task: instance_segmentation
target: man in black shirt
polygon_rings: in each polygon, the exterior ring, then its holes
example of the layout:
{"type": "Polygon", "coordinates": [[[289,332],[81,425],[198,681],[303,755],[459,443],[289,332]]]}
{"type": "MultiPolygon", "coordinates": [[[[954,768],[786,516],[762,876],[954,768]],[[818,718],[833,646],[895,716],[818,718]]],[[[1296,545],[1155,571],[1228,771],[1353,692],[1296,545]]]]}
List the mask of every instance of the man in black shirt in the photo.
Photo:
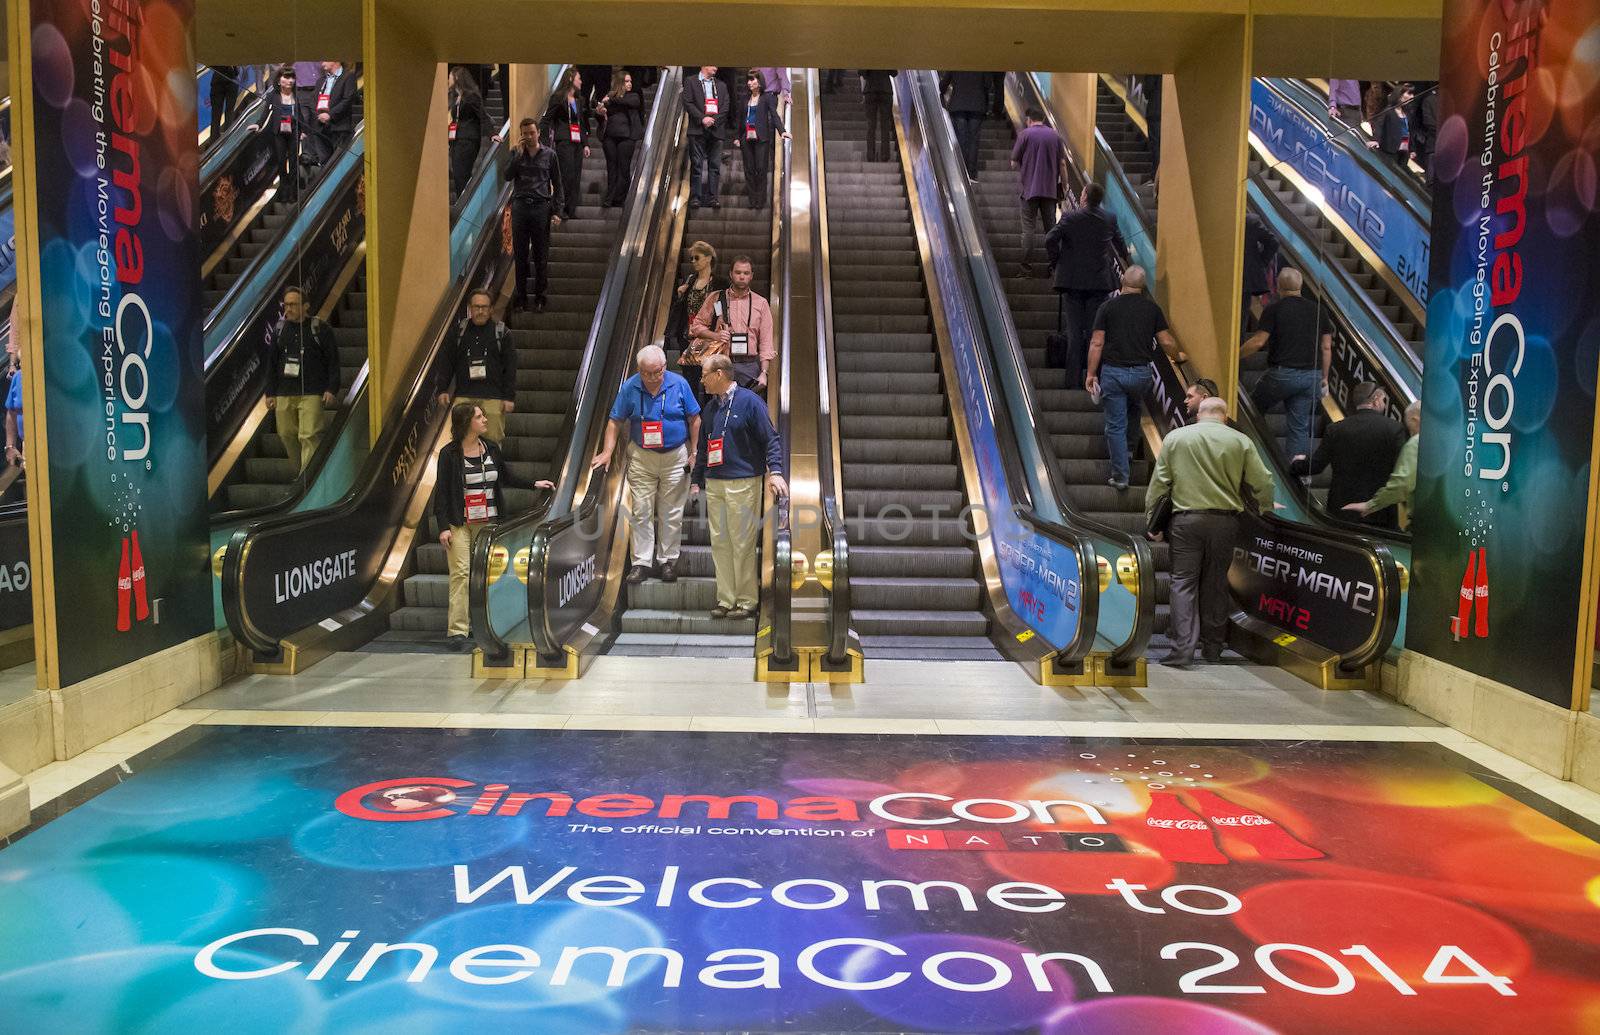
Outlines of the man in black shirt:
{"type": "Polygon", "coordinates": [[[475,403],[483,412],[487,421],[485,436],[498,444],[504,441],[504,415],[514,410],[516,389],[516,350],[503,323],[491,318],[492,299],[488,291],[478,290],[469,296],[467,319],[461,320],[449,348],[448,361],[442,369],[438,387],[440,404],[451,404],[450,386],[455,384],[455,403],[475,403]]]}
{"type": "Polygon", "coordinates": [[[1187,358],[1179,351],[1160,306],[1144,293],[1147,277],[1142,266],[1128,266],[1121,279],[1122,291],[1102,304],[1095,316],[1090,344],[1085,385],[1091,395],[1101,394],[1105,416],[1104,424],[1111,472],[1108,484],[1121,491],[1129,486],[1130,454],[1135,447],[1141,398],[1151,389],[1154,375],[1149,363],[1155,358],[1154,341],[1177,363],[1187,358]]]}
{"type": "Polygon", "coordinates": [[[1332,353],[1332,337],[1329,316],[1318,302],[1302,297],[1303,276],[1298,270],[1286,267],[1278,275],[1279,298],[1264,309],[1258,330],[1241,345],[1241,359],[1267,346],[1269,369],[1252,390],[1252,399],[1264,415],[1281,401],[1287,418],[1287,456],[1309,455],[1314,412],[1325,390],[1332,353]]]}
{"type": "MultiPolygon", "coordinates": [[[[1407,437],[1404,426],[1386,415],[1390,399],[1378,384],[1364,382],[1353,388],[1350,399],[1352,409],[1347,417],[1329,427],[1312,457],[1294,456],[1290,471],[1296,475],[1318,474],[1331,463],[1333,470],[1325,509],[1342,517],[1350,516],[1341,512],[1347,504],[1363,502],[1373,497],[1388,479],[1407,437]]],[[[1362,518],[1365,523],[1389,529],[1398,529],[1398,510],[1394,505],[1362,518]]]]}
{"type": "Polygon", "coordinates": [[[265,393],[267,408],[275,410],[276,427],[287,456],[296,471],[302,471],[315,454],[323,432],[323,406],[333,405],[340,386],[341,372],[336,344],[326,323],[308,315],[303,293],[298,287],[287,287],[282,298],[283,319],[278,323],[270,351],[265,393]]]}
{"type": "Polygon", "coordinates": [[[534,308],[541,313],[546,305],[551,226],[560,225],[561,217],[555,214],[565,203],[562,179],[553,149],[542,146],[536,120],[524,117],[519,124],[520,142],[513,146],[512,156],[504,175],[506,181],[512,183],[511,221],[516,280],[513,292],[513,308],[527,308],[530,250],[532,254],[534,308]]]}

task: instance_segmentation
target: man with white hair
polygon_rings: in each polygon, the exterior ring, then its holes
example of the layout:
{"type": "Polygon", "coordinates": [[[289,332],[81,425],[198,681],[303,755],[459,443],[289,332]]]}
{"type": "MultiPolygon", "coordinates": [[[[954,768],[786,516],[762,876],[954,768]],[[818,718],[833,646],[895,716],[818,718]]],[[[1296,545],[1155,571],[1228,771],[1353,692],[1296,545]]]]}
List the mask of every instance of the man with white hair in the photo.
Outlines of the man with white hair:
{"type": "Polygon", "coordinates": [[[1273,507],[1274,480],[1247,436],[1226,426],[1227,406],[1222,398],[1212,397],[1199,402],[1197,422],[1170,431],[1165,438],[1146,497],[1147,514],[1163,496],[1171,496],[1172,516],[1165,536],[1170,541],[1170,637],[1173,647],[1160,661],[1169,667],[1188,668],[1198,645],[1206,662],[1220,661],[1231,609],[1227,577],[1241,514],[1245,507],[1244,491],[1246,487],[1262,510],[1273,507]]]}
{"type": "Polygon", "coordinates": [[[621,431],[626,428],[629,436],[627,476],[631,495],[631,528],[632,562],[626,581],[640,584],[655,570],[664,583],[677,580],[675,566],[681,550],[683,515],[689,488],[688,467],[697,450],[701,419],[699,405],[686,379],[666,369],[666,355],[658,345],[647,345],[636,354],[637,372],[622,384],[609,416],[603,446],[591,464],[597,468],[609,465],[621,431]]]}
{"type": "Polygon", "coordinates": [[[1406,428],[1411,436],[1401,448],[1390,478],[1368,501],[1346,504],[1343,509],[1354,512],[1364,517],[1399,503],[1409,514],[1416,485],[1421,418],[1421,402],[1410,403],[1404,414],[1406,428]]]}
{"type": "Polygon", "coordinates": [[[1278,274],[1277,285],[1280,297],[1264,309],[1256,331],[1241,345],[1241,359],[1267,347],[1269,368],[1252,390],[1252,398],[1263,415],[1282,402],[1287,420],[1286,454],[1291,457],[1310,454],[1314,413],[1325,390],[1333,351],[1330,317],[1321,304],[1302,296],[1303,276],[1297,269],[1285,268],[1278,274]]]}

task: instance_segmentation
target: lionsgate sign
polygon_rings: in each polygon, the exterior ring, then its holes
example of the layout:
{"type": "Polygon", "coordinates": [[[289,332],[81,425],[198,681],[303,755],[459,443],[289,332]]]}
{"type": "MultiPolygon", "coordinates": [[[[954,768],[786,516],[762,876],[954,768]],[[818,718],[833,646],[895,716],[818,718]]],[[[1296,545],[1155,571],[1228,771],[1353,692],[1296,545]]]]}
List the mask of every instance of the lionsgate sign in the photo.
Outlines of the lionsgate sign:
{"type": "Polygon", "coordinates": [[[199,267],[193,220],[197,153],[190,0],[35,0],[31,5],[32,111],[41,327],[53,540],[74,546],[53,556],[58,624],[85,633],[82,641],[61,645],[60,674],[65,685],[205,632],[210,612],[207,568],[199,267]]]}

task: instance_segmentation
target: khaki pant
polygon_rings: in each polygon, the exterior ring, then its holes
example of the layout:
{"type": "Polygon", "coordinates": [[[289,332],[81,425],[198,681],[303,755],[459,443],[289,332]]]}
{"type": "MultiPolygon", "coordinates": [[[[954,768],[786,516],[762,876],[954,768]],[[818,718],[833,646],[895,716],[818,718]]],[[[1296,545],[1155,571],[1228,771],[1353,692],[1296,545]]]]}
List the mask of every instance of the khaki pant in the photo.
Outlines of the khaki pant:
{"type": "Polygon", "coordinates": [[[470,627],[469,612],[469,583],[472,548],[478,536],[487,532],[491,525],[484,523],[451,527],[452,537],[448,552],[449,586],[447,631],[449,635],[468,636],[470,627]]]}
{"type": "Polygon", "coordinates": [[[277,431],[282,441],[288,458],[297,471],[303,471],[316,452],[322,436],[324,410],[320,395],[278,396],[275,402],[277,431]]]}
{"type": "Polygon", "coordinates": [[[465,396],[455,398],[452,404],[471,403],[482,409],[485,415],[488,426],[484,436],[498,445],[504,442],[505,421],[503,407],[505,402],[500,399],[489,399],[465,396]]]}
{"type": "Polygon", "coordinates": [[[627,475],[631,496],[630,516],[632,551],[632,563],[637,566],[653,567],[656,562],[677,561],[681,549],[683,516],[689,488],[686,445],[663,453],[642,448],[630,441],[627,475]],[[656,525],[657,518],[660,524],[659,535],[656,525]]]}
{"type": "Polygon", "coordinates": [[[757,605],[756,537],[760,526],[760,509],[763,493],[763,477],[722,480],[707,478],[704,490],[712,555],[715,568],[718,605],[726,608],[741,607],[754,610],[757,605]]]}

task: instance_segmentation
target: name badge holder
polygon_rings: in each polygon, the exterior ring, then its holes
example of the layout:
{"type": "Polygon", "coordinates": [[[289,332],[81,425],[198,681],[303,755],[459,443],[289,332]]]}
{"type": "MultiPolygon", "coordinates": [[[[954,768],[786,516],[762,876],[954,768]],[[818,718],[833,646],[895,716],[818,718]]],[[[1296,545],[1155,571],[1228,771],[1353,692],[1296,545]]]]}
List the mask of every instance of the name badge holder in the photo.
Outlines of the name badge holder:
{"type": "Polygon", "coordinates": [[[464,492],[464,511],[466,519],[469,524],[482,523],[488,521],[488,491],[481,489],[469,489],[464,492]]]}
{"type": "Polygon", "coordinates": [[[723,437],[716,437],[707,439],[708,454],[707,465],[713,467],[720,466],[723,462],[723,437]]]}
{"type": "Polygon", "coordinates": [[[282,376],[292,378],[299,378],[301,369],[301,360],[299,356],[285,357],[282,370],[282,376]]]}
{"type": "Polygon", "coordinates": [[[487,375],[487,366],[486,361],[481,359],[469,361],[469,380],[477,381],[486,379],[487,375]]]}
{"type": "Polygon", "coordinates": [[[730,352],[733,357],[746,357],[750,355],[749,338],[748,332],[730,332],[730,352]]]}
{"type": "Polygon", "coordinates": [[[331,94],[326,92],[320,92],[317,97],[316,110],[320,113],[325,113],[329,111],[330,107],[331,94]]]}
{"type": "Polygon", "coordinates": [[[643,420],[641,430],[641,438],[642,444],[645,448],[659,450],[664,448],[663,422],[659,420],[643,420]]]}
{"type": "Polygon", "coordinates": [[[292,123],[292,117],[289,115],[282,115],[279,120],[278,131],[282,134],[292,134],[293,130],[292,123]]]}
{"type": "Polygon", "coordinates": [[[448,141],[454,141],[457,139],[457,127],[458,125],[456,120],[452,120],[449,124],[448,129],[448,141]]]}
{"type": "Polygon", "coordinates": [[[719,102],[714,92],[707,94],[705,105],[705,111],[707,115],[715,116],[720,114],[719,102]]]}
{"type": "Polygon", "coordinates": [[[745,129],[745,140],[757,140],[757,132],[756,128],[753,124],[747,123],[745,129]]]}
{"type": "Polygon", "coordinates": [[[581,143],[583,139],[582,129],[579,123],[574,122],[569,125],[570,140],[575,143],[581,143]]]}

